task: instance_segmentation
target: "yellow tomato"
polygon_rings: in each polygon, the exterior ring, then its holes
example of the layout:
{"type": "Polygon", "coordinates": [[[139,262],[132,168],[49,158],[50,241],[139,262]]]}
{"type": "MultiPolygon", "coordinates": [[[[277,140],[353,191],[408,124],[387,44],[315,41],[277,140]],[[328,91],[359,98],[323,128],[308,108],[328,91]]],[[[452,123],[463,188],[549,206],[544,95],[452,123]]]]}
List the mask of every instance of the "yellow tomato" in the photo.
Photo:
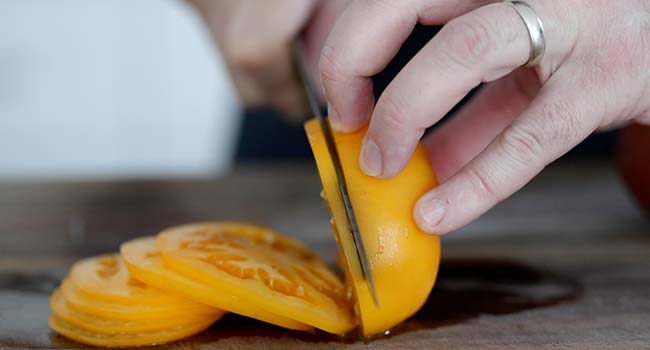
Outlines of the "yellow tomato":
{"type": "Polygon", "coordinates": [[[66,337],[82,343],[96,346],[115,347],[128,347],[158,344],[169,342],[185,338],[200,332],[209,327],[214,321],[208,320],[170,328],[136,333],[96,333],[83,328],[78,327],[68,322],[55,314],[51,314],[49,318],[48,323],[50,327],[60,334],[66,337]]]}
{"type": "Polygon", "coordinates": [[[206,328],[225,314],[223,310],[189,300],[146,285],[131,278],[123,261],[119,256],[102,256],[85,260],[75,265],[72,276],[64,280],[59,289],[55,290],[50,299],[51,313],[49,320],[50,327],[64,336],[87,344],[107,346],[133,346],[160,343],[179,339],[193,334],[206,328]],[[72,282],[73,275],[79,284],[72,282]]]}
{"type": "Polygon", "coordinates": [[[135,333],[146,332],[177,327],[184,325],[179,323],[179,321],[184,322],[185,326],[198,323],[214,322],[221,317],[222,313],[218,313],[206,316],[202,314],[193,316],[184,320],[180,320],[175,317],[167,317],[148,320],[123,320],[98,317],[72,308],[65,299],[61,291],[57,288],[53,293],[50,299],[50,306],[53,314],[62,320],[76,327],[84,329],[90,332],[107,334],[120,333],[135,333]]]}
{"type": "Polygon", "coordinates": [[[147,285],[131,277],[123,260],[119,255],[107,255],[86,259],[74,265],[71,271],[71,276],[62,283],[61,290],[66,301],[73,309],[99,317],[126,320],[139,320],[164,318],[168,316],[176,316],[181,320],[199,315],[224,314],[223,310],[189,300],[180,296],[168,293],[147,285]]]}
{"type": "Polygon", "coordinates": [[[187,318],[191,318],[197,315],[208,315],[217,313],[221,313],[224,311],[206,305],[194,302],[188,300],[183,303],[166,305],[128,304],[97,299],[88,296],[79,291],[67,278],[60,286],[63,295],[68,304],[74,309],[97,317],[124,320],[150,320],[154,321],[160,318],[171,317],[178,317],[179,321],[187,318]]]}
{"type": "Polygon", "coordinates": [[[180,303],[184,303],[186,299],[167,293],[162,293],[157,289],[140,282],[132,279],[127,268],[119,255],[103,255],[82,260],[74,264],[71,269],[69,279],[76,288],[87,295],[101,300],[123,302],[121,303],[148,304],[157,304],[166,305],[180,303]]]}
{"type": "Polygon", "coordinates": [[[156,242],[156,237],[144,237],[121,244],[121,254],[132,276],[137,279],[162,290],[229,311],[283,327],[296,330],[309,330],[313,328],[289,318],[271,313],[251,303],[245,303],[236,295],[226,293],[209,285],[182,275],[165,266],[158,249],[156,242]]]}
{"type": "Polygon", "coordinates": [[[342,334],[354,329],[355,323],[345,295],[345,289],[342,283],[313,252],[298,242],[269,229],[246,224],[232,223],[205,223],[182,226],[163,231],[158,237],[158,247],[167,266],[181,274],[205,284],[225,295],[236,297],[240,303],[253,305],[278,315],[284,316],[335,334],[342,334]]]}
{"type": "Polygon", "coordinates": [[[355,311],[360,320],[363,336],[369,336],[384,332],[403,321],[419,310],[428,297],[436,278],[440,256],[440,238],[420,232],[412,217],[412,209],[417,199],[436,185],[436,180],[424,149],[419,145],[405,169],[396,177],[386,180],[373,178],[363,173],[358,164],[361,143],[366,130],[345,134],[335,132],[334,137],[354,211],[370,263],[377,290],[380,307],[376,307],[362,275],[346,216],[345,210],[338,188],[338,183],[320,127],[317,120],[311,120],[304,125],[314,154],[327,201],[334,220],[333,228],[335,237],[343,253],[347,282],[352,285],[356,300],[355,311]]]}

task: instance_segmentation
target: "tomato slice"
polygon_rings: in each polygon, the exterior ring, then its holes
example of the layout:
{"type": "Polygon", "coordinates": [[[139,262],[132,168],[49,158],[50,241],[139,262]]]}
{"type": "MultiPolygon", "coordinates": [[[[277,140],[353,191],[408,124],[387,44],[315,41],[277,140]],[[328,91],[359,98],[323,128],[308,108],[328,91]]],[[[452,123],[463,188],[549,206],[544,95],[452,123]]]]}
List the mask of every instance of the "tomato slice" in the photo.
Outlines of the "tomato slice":
{"type": "Polygon", "coordinates": [[[118,255],[103,255],[82,260],[74,264],[71,269],[69,280],[83,293],[94,298],[102,300],[136,304],[157,304],[166,305],[186,302],[186,299],[180,297],[169,293],[162,293],[157,289],[132,279],[126,266],[122,258],[118,255]]]}
{"type": "Polygon", "coordinates": [[[207,305],[187,300],[181,303],[169,304],[170,305],[155,304],[151,305],[143,304],[124,303],[102,300],[91,297],[78,290],[67,278],[61,285],[60,288],[65,299],[73,309],[102,318],[106,318],[122,320],[155,320],[160,318],[177,317],[181,323],[183,320],[196,317],[196,315],[209,315],[223,313],[224,311],[207,305]]]}
{"type": "Polygon", "coordinates": [[[436,236],[428,235],[419,230],[412,217],[413,204],[425,193],[437,184],[424,147],[418,145],[411,159],[400,174],[390,179],[378,179],[368,176],[360,170],[358,159],[366,129],[353,133],[337,133],[333,135],[358,225],[370,264],[377,291],[380,307],[376,307],[362,274],[348,222],[344,204],[341,198],[335,171],[318,120],[312,119],[304,125],[317,165],[328,206],[333,216],[332,229],[343,256],[340,262],[346,273],[346,279],[355,298],[355,309],[361,325],[361,333],[365,336],[379,334],[395,326],[419,310],[428,297],[436,279],[440,257],[440,239],[436,236]]]}
{"type": "Polygon", "coordinates": [[[161,232],[157,242],[166,266],[190,278],[204,283],[226,295],[236,296],[241,303],[254,305],[275,314],[281,315],[335,334],[343,334],[355,328],[355,322],[341,281],[313,252],[298,242],[269,229],[252,225],[236,223],[204,223],[176,227],[161,232]]]}
{"type": "MultiPolygon", "coordinates": [[[[178,318],[172,317],[168,317],[142,321],[102,318],[88,314],[72,308],[65,299],[60,289],[56,289],[53,293],[50,299],[50,307],[53,314],[65,321],[76,327],[82,328],[88,331],[98,333],[137,333],[177,327],[181,325],[178,318]]],[[[224,313],[217,313],[206,316],[202,314],[182,321],[188,325],[197,323],[214,322],[221,317],[224,313]]]]}
{"type": "Polygon", "coordinates": [[[82,343],[96,346],[117,347],[126,347],[150,345],[165,343],[185,338],[200,332],[209,327],[213,323],[212,319],[176,327],[136,333],[97,333],[74,325],[55,314],[51,314],[49,318],[48,323],[50,327],[60,334],[66,337],[82,343]]]}
{"type": "Polygon", "coordinates": [[[228,294],[205,283],[188,278],[166,267],[157,246],[156,237],[144,237],[121,244],[121,254],[132,276],[137,279],[162,290],[229,311],[286,328],[297,330],[309,330],[314,329],[305,324],[286,317],[271,313],[256,305],[242,302],[237,295],[228,294]]]}

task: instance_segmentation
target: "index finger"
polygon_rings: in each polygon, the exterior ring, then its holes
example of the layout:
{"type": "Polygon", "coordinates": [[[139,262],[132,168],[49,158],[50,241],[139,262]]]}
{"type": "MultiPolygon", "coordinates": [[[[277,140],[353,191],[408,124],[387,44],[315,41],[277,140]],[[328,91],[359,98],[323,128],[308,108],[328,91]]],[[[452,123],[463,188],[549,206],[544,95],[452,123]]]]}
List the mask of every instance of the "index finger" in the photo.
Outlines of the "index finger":
{"type": "Polygon", "coordinates": [[[355,131],[366,124],[372,112],[374,105],[371,77],[382,71],[396,54],[401,46],[418,22],[429,25],[443,23],[452,18],[494,1],[490,0],[459,1],[453,0],[409,0],[399,1],[377,0],[357,0],[350,4],[337,22],[322,50],[320,68],[323,85],[327,97],[330,120],[334,128],[344,131],[355,131]]]}

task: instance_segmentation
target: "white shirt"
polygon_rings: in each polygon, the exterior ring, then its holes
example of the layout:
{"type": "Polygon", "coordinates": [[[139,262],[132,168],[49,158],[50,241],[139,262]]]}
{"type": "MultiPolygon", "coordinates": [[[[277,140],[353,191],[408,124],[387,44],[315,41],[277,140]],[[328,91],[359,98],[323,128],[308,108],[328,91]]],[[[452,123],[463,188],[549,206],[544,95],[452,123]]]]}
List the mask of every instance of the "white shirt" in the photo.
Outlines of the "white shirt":
{"type": "Polygon", "coordinates": [[[231,163],[239,122],[239,107],[223,64],[200,18],[183,1],[165,0],[2,0],[0,4],[0,179],[80,178],[84,179],[211,175],[224,171],[231,163]]]}

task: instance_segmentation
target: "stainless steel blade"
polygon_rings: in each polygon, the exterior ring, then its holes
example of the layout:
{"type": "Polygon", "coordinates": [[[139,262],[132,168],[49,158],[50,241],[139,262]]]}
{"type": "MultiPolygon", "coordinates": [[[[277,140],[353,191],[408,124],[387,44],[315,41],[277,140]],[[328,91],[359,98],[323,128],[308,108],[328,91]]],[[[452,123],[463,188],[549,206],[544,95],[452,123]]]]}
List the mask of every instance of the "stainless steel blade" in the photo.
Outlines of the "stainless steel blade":
{"type": "Polygon", "coordinates": [[[304,50],[300,42],[297,40],[293,42],[292,47],[296,68],[304,87],[305,93],[309,103],[312,112],[319,121],[329,153],[335,171],[341,197],[344,204],[345,210],[351,233],[355,246],[358,259],[360,263],[362,275],[367,285],[373,299],[375,306],[379,309],[379,302],[373,277],[370,264],[367,257],[366,252],[353,209],[340,160],[335,144],[334,138],[329,124],[322,112],[320,108],[316,91],[313,86],[309,77],[304,54],[304,50]]]}

